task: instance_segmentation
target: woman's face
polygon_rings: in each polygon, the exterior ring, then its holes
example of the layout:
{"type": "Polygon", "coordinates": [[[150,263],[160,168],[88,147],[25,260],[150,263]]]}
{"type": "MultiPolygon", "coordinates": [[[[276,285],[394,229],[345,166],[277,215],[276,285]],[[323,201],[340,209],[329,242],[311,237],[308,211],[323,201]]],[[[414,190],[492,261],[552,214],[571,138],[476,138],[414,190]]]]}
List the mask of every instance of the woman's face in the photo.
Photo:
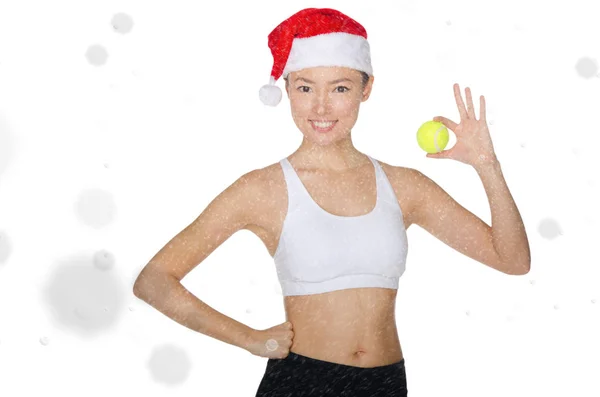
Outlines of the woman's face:
{"type": "Polygon", "coordinates": [[[363,90],[362,85],[362,73],[354,69],[343,67],[312,67],[288,74],[288,82],[286,89],[290,103],[292,116],[295,123],[307,139],[318,144],[326,144],[347,137],[355,124],[359,111],[360,103],[366,101],[370,94],[374,79],[372,75],[363,90]],[[319,129],[319,125],[314,125],[314,122],[335,122],[329,129],[330,123],[320,125],[326,129],[319,129]]]}

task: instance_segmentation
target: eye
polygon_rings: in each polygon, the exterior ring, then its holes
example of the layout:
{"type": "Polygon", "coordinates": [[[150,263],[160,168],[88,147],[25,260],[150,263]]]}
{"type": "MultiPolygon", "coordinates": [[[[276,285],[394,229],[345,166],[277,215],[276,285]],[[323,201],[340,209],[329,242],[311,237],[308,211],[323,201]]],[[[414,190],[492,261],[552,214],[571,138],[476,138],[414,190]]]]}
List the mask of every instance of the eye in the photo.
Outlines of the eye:
{"type": "MultiPolygon", "coordinates": [[[[346,92],[350,90],[348,87],[342,86],[337,86],[336,89],[341,88],[345,89],[345,91],[338,91],[336,92],[342,93],[346,92]]],[[[306,86],[301,86],[297,88],[302,91],[300,92],[306,93],[309,91],[304,91],[300,89],[305,88],[311,89],[309,88],[311,87],[306,86]]]]}

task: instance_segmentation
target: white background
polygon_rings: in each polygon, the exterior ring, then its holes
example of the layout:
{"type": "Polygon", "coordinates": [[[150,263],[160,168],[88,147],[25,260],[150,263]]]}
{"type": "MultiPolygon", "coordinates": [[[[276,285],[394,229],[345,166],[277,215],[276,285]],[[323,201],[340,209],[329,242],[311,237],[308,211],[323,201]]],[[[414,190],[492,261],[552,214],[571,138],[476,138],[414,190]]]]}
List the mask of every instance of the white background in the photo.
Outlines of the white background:
{"type": "MultiPolygon", "coordinates": [[[[600,274],[598,267],[598,161],[600,89],[598,69],[600,26],[591,0],[541,3],[533,0],[491,1],[212,1],[22,1],[0,2],[0,395],[9,397],[48,394],[66,396],[254,396],[268,360],[185,328],[132,295],[133,282],[143,267],[171,238],[194,220],[214,197],[244,173],[277,162],[300,146],[302,135],[293,122],[286,94],[277,108],[261,104],[257,90],[268,81],[273,61],[266,37],[280,22],[306,7],[335,7],[367,28],[376,79],[370,99],[362,105],[352,136],[357,149],[387,163],[418,169],[436,181],[461,204],[490,225],[489,203],[475,169],[454,160],[426,158],[416,143],[416,129],[438,114],[459,122],[452,84],[471,88],[478,115],[480,94],[485,96],[490,131],[505,178],[526,225],[532,257],[530,274],[510,277],[456,252],[417,226],[410,228],[407,270],[399,282],[396,318],[405,359],[409,396],[599,396],[600,274]]],[[[191,292],[217,310],[253,328],[264,329],[285,321],[282,296],[272,260],[260,239],[245,229],[233,235],[182,281],[191,292]]]]}

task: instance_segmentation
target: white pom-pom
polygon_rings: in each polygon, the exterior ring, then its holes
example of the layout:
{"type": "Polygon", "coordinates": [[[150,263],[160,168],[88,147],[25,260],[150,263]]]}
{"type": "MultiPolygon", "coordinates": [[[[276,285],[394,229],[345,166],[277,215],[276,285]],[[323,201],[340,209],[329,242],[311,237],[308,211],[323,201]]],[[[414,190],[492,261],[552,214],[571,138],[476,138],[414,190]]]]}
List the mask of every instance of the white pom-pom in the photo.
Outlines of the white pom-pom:
{"type": "Polygon", "coordinates": [[[281,100],[282,96],[282,92],[280,88],[275,85],[275,80],[271,76],[270,83],[265,85],[261,87],[259,93],[259,97],[262,103],[269,106],[276,106],[281,100]]]}

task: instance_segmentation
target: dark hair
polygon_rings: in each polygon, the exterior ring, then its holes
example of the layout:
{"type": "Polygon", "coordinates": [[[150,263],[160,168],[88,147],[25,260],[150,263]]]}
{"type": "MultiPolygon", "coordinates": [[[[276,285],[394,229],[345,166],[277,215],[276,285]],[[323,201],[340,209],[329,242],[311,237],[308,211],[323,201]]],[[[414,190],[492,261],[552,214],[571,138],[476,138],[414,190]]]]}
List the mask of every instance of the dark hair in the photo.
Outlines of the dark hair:
{"type": "Polygon", "coordinates": [[[364,89],[370,77],[366,72],[362,71],[360,71],[362,76],[362,88],[364,89]]]}
{"type": "MultiPolygon", "coordinates": [[[[360,72],[362,76],[362,89],[364,89],[370,77],[367,72],[361,71],[360,72]]],[[[288,77],[286,77],[284,78],[286,86],[287,88],[288,82],[288,77]]]]}

